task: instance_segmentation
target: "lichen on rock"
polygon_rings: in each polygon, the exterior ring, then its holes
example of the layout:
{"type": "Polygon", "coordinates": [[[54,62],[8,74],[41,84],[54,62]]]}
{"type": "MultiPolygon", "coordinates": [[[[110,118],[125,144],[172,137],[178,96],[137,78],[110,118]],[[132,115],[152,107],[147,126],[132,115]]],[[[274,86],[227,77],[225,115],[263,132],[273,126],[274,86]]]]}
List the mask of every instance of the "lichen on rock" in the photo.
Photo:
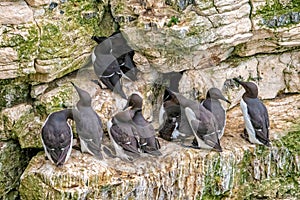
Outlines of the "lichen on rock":
{"type": "Polygon", "coordinates": [[[16,143],[14,141],[10,140],[11,141],[5,141],[7,142],[0,141],[0,173],[0,198],[3,199],[14,199],[18,196],[18,192],[16,190],[19,184],[20,178],[29,161],[29,158],[23,150],[21,150],[20,146],[16,143]]]}

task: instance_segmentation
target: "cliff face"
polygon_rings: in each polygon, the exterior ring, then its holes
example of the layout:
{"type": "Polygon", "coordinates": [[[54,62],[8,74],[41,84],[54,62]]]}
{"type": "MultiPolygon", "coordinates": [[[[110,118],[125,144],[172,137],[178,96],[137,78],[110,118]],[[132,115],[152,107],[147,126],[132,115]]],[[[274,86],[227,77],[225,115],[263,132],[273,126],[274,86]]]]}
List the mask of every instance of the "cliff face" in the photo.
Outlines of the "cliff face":
{"type": "Polygon", "coordinates": [[[113,159],[100,163],[88,155],[83,155],[74,150],[71,158],[63,168],[56,168],[44,159],[44,154],[40,153],[31,160],[21,179],[20,196],[24,199],[47,197],[51,199],[63,198],[132,198],[167,199],[186,198],[205,199],[209,197],[220,198],[299,198],[299,125],[299,104],[300,78],[299,74],[300,58],[300,14],[299,3],[294,0],[256,0],[246,1],[242,0],[186,1],[177,0],[163,1],[133,1],[115,0],[105,1],[83,0],[56,1],[42,0],[7,0],[0,3],[0,142],[1,151],[0,166],[1,170],[0,185],[1,197],[10,198],[18,195],[19,178],[30,158],[29,154],[25,153],[29,148],[41,149],[40,129],[47,115],[52,112],[68,107],[72,107],[78,98],[69,81],[73,81],[90,93],[93,99],[93,106],[105,124],[112,114],[124,107],[125,101],[109,91],[101,89],[91,81],[97,79],[92,68],[80,69],[87,59],[96,43],[91,40],[92,35],[107,36],[119,28],[136,52],[134,59],[140,71],[136,82],[123,81],[125,93],[140,91],[144,97],[144,114],[157,126],[157,115],[163,87],[170,84],[170,72],[181,76],[178,89],[187,97],[200,100],[211,86],[218,87],[232,103],[229,109],[227,128],[221,144],[226,151],[220,154],[210,152],[187,149],[162,141],[163,154],[161,158],[144,158],[136,163],[125,163],[117,159],[113,159]],[[230,78],[238,77],[258,83],[260,97],[270,101],[265,101],[270,112],[273,147],[269,149],[248,144],[239,138],[243,125],[241,113],[236,105],[244,92],[232,82],[230,78]],[[18,161],[13,166],[7,159],[12,151],[18,161]]]}

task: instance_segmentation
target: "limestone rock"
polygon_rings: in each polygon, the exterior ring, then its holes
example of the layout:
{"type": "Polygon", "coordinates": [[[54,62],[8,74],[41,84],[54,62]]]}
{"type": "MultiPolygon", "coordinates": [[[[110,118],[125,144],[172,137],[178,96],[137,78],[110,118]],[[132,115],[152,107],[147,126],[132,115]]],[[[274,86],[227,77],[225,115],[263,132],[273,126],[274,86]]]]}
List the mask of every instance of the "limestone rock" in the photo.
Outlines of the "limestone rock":
{"type": "Polygon", "coordinates": [[[19,141],[21,148],[38,148],[42,147],[40,139],[40,131],[42,124],[39,115],[35,114],[31,105],[27,104],[20,104],[11,108],[7,108],[2,111],[0,117],[1,121],[0,136],[0,140],[5,140],[14,139],[19,141]]]}
{"type": "Polygon", "coordinates": [[[33,21],[33,13],[31,9],[29,7],[24,0],[18,1],[10,0],[12,1],[8,1],[0,2],[0,24],[3,25],[11,24],[15,25],[28,23],[33,21]]]}
{"type": "Polygon", "coordinates": [[[125,34],[132,45],[136,50],[145,54],[151,65],[161,72],[170,72],[170,65],[173,71],[181,71],[185,69],[202,68],[215,65],[229,57],[235,45],[245,42],[253,35],[250,32],[251,22],[248,17],[250,12],[250,5],[245,1],[241,1],[230,8],[227,4],[221,3],[216,4],[198,1],[193,5],[188,6],[184,11],[178,12],[170,7],[170,2],[166,4],[162,1],[157,1],[154,3],[149,3],[152,1],[145,1],[145,4],[141,3],[127,4],[121,1],[111,1],[116,9],[112,12],[115,17],[132,15],[133,21],[128,20],[121,23],[122,30],[125,34]]]}
{"type": "Polygon", "coordinates": [[[279,94],[283,92],[287,93],[291,92],[292,93],[298,91],[299,74],[297,75],[298,69],[294,66],[299,66],[299,61],[298,57],[300,54],[299,50],[292,53],[284,53],[281,55],[272,55],[254,56],[240,61],[236,59],[229,59],[218,66],[204,69],[194,70],[189,70],[184,73],[179,86],[180,92],[191,98],[205,98],[207,90],[211,87],[216,87],[222,89],[229,99],[233,102],[232,106],[236,105],[237,101],[240,97],[239,92],[235,89],[236,87],[234,83],[231,79],[235,77],[241,77],[245,80],[257,82],[259,89],[259,96],[263,99],[270,99],[274,98],[279,94]]]}
{"type": "Polygon", "coordinates": [[[50,82],[80,68],[85,62],[95,44],[91,38],[92,34],[101,35],[105,32],[98,25],[104,17],[105,11],[104,7],[98,6],[95,2],[91,3],[82,1],[83,2],[78,2],[77,8],[74,10],[74,4],[68,1],[58,4],[55,8],[46,10],[44,14],[36,15],[35,19],[41,30],[39,36],[40,40],[39,47],[39,51],[35,63],[36,74],[31,75],[30,79],[36,82],[50,82]]]}
{"type": "Polygon", "coordinates": [[[299,131],[291,131],[287,136],[284,130],[292,125],[285,122],[300,117],[300,112],[294,107],[300,104],[299,94],[268,102],[266,104],[272,117],[271,130],[272,148],[251,145],[238,136],[243,130],[243,125],[241,111],[238,107],[229,111],[228,119],[228,126],[221,141],[224,151],[220,153],[184,148],[175,143],[160,140],[162,147],[161,151],[163,155],[157,158],[145,156],[133,162],[124,162],[117,158],[108,158],[103,161],[99,161],[87,154],[83,154],[73,149],[70,160],[60,169],[51,164],[49,160],[45,160],[44,154],[42,153],[33,158],[21,178],[20,194],[22,199],[41,199],[45,197],[58,199],[62,198],[77,199],[85,198],[100,199],[118,199],[122,198],[139,199],[169,199],[184,198],[209,199],[222,196],[233,199],[256,198],[262,197],[270,199],[300,197],[298,180],[300,167],[299,158],[299,131]],[[279,109],[282,113],[277,113],[279,109]]]}
{"type": "Polygon", "coordinates": [[[287,3],[277,1],[251,0],[252,8],[252,12],[251,14],[253,30],[253,37],[248,41],[238,46],[238,50],[236,53],[241,56],[249,56],[254,55],[258,53],[264,53],[281,52],[299,46],[299,27],[300,18],[298,6],[294,1],[286,1],[287,3]]]}
{"type": "Polygon", "coordinates": [[[0,198],[3,199],[15,199],[15,196],[16,198],[18,192],[16,190],[19,184],[19,179],[21,175],[25,169],[28,163],[29,159],[28,157],[15,142],[10,141],[4,142],[0,141],[0,194],[0,198]]]}
{"type": "Polygon", "coordinates": [[[6,107],[11,107],[17,104],[21,103],[26,102],[28,97],[29,97],[29,84],[18,79],[9,79],[5,80],[0,80],[0,110],[6,107]]]}
{"type": "Polygon", "coordinates": [[[50,4],[51,0],[25,0],[30,6],[35,7],[42,6],[43,5],[50,4]]]}

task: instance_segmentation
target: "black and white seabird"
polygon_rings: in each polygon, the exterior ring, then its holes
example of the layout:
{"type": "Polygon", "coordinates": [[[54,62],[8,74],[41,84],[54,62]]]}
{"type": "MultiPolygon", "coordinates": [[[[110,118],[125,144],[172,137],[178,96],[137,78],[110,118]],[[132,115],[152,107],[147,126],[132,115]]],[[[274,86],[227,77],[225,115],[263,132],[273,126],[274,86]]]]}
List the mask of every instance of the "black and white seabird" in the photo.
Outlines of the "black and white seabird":
{"type": "Polygon", "coordinates": [[[192,102],[180,94],[172,91],[170,89],[166,88],[164,93],[163,102],[160,108],[159,117],[159,122],[160,126],[159,131],[160,137],[161,137],[166,140],[171,140],[179,138],[185,138],[193,134],[192,130],[188,122],[187,118],[185,114],[185,107],[192,102]]]}
{"type": "Polygon", "coordinates": [[[197,143],[197,148],[212,149],[221,152],[222,150],[219,139],[219,134],[217,121],[213,114],[202,105],[200,103],[196,102],[186,107],[185,108],[185,113],[187,117],[189,123],[195,136],[197,143]]]}
{"type": "Polygon", "coordinates": [[[112,44],[111,40],[107,39],[105,39],[99,44],[95,47],[92,53],[91,57],[95,73],[103,84],[112,91],[118,94],[123,98],[127,98],[122,88],[122,86],[120,80],[122,76],[120,66],[117,60],[112,54],[112,44]]]}
{"type": "Polygon", "coordinates": [[[142,113],[143,100],[141,96],[137,93],[133,93],[128,99],[127,105],[126,105],[124,109],[128,108],[126,107],[130,107],[132,108],[130,109],[135,111],[132,121],[139,135],[141,148],[144,153],[148,153],[157,156],[161,155],[161,152],[159,151],[160,147],[159,141],[158,140],[155,136],[155,130],[152,124],[147,121],[144,117],[142,113]]]}
{"type": "Polygon", "coordinates": [[[124,77],[133,81],[137,80],[137,74],[138,70],[134,62],[133,63],[134,50],[128,45],[126,40],[120,32],[114,32],[111,36],[107,37],[102,37],[94,36],[91,38],[99,44],[94,48],[92,55],[92,61],[94,66],[94,70],[96,74],[102,82],[104,84],[111,90],[119,94],[124,98],[127,98],[123,91],[120,80],[121,77],[124,77]]]}
{"type": "Polygon", "coordinates": [[[64,110],[52,113],[48,116],[45,122],[42,127],[41,136],[44,149],[47,156],[50,161],[58,166],[62,166],[68,160],[71,153],[73,140],[73,135],[71,127],[67,121],[69,119],[73,119],[72,110],[70,109],[66,109],[64,110]]]}
{"type": "Polygon", "coordinates": [[[243,82],[236,78],[234,78],[235,81],[241,85],[242,85],[245,91],[240,102],[240,106],[244,117],[245,126],[244,135],[245,139],[247,139],[252,143],[258,144],[262,144],[268,146],[270,146],[269,134],[269,130],[270,126],[268,113],[267,109],[263,103],[258,98],[258,88],[256,84],[252,82],[243,82]]]}
{"type": "Polygon", "coordinates": [[[226,112],[219,100],[222,100],[230,104],[231,104],[231,102],[223,96],[222,92],[217,88],[213,88],[215,87],[211,88],[207,91],[206,99],[202,102],[202,105],[214,115],[217,121],[218,125],[219,139],[223,136],[225,128],[226,122],[226,112]]]}
{"type": "Polygon", "coordinates": [[[132,119],[135,111],[130,109],[128,110],[119,112],[115,115],[114,115],[112,119],[107,122],[107,127],[109,135],[110,138],[113,144],[114,148],[116,152],[116,156],[121,158],[127,160],[131,161],[139,157],[141,152],[139,141],[140,139],[136,130],[132,123],[132,119]]]}
{"type": "Polygon", "coordinates": [[[135,53],[133,49],[129,46],[126,40],[120,31],[114,33],[108,38],[111,40],[112,44],[112,53],[117,59],[121,69],[121,71],[124,77],[133,81],[137,80],[137,73],[138,71],[136,66],[134,62],[133,63],[133,58],[135,53]]]}
{"type": "Polygon", "coordinates": [[[80,98],[76,105],[78,110],[73,109],[73,114],[76,125],[76,129],[78,133],[80,139],[81,151],[86,152],[94,156],[99,159],[103,159],[101,151],[101,147],[103,132],[101,119],[91,106],[91,97],[88,92],[84,91],[73,83],[72,83],[78,94],[80,98]]]}
{"type": "MultiPolygon", "coordinates": [[[[210,149],[214,149],[217,151],[222,151],[219,140],[219,134],[217,126],[217,121],[213,114],[202,105],[198,102],[193,101],[186,98],[182,95],[171,91],[166,88],[166,92],[164,96],[165,100],[163,105],[160,111],[160,120],[165,122],[166,116],[170,116],[174,115],[173,121],[169,120],[172,124],[176,120],[176,127],[172,134],[171,138],[178,137],[176,134],[179,133],[180,137],[186,138],[192,135],[194,135],[196,139],[197,143],[189,147],[210,149]],[[172,106],[168,109],[168,104],[172,106]],[[179,109],[177,106],[174,105],[179,105],[179,109]]],[[[159,133],[162,134],[162,128],[159,133]]]]}

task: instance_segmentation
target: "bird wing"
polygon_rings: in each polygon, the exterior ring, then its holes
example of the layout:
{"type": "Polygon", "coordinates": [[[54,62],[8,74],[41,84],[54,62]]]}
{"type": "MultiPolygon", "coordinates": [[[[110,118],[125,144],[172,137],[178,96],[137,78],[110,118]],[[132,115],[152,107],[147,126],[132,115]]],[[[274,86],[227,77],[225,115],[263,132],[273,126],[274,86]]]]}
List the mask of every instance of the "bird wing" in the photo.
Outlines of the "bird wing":
{"type": "Polygon", "coordinates": [[[120,81],[120,77],[122,77],[118,74],[116,73],[111,76],[107,78],[103,77],[100,78],[100,79],[103,83],[104,84],[112,91],[120,95],[122,98],[127,99],[127,98],[122,88],[121,82],[120,81]]]}
{"type": "Polygon", "coordinates": [[[52,160],[58,165],[63,164],[65,161],[68,152],[71,147],[72,139],[72,132],[70,128],[67,123],[65,123],[60,126],[44,126],[42,130],[42,136],[43,142],[47,150],[47,151],[50,155],[52,160]]]}
{"type": "Polygon", "coordinates": [[[210,123],[197,120],[192,120],[191,123],[193,129],[196,130],[197,136],[207,144],[207,145],[212,147],[220,151],[221,151],[221,149],[217,131],[212,131],[211,125],[210,123]]]}
{"type": "Polygon", "coordinates": [[[268,113],[266,108],[263,104],[259,99],[255,99],[253,100],[257,101],[258,106],[249,108],[248,105],[248,112],[250,119],[252,125],[255,131],[255,135],[258,140],[264,144],[268,145],[270,141],[269,140],[269,120],[268,113]]]}
{"type": "Polygon", "coordinates": [[[117,144],[121,146],[125,151],[128,151],[134,153],[139,154],[139,150],[138,149],[139,147],[137,139],[133,136],[134,134],[129,131],[127,132],[123,131],[117,124],[113,124],[110,130],[111,135],[117,144]]]}
{"type": "Polygon", "coordinates": [[[93,113],[89,115],[82,114],[84,113],[79,111],[75,114],[76,129],[78,133],[80,138],[84,143],[88,149],[93,154],[97,157],[102,158],[101,152],[101,146],[103,134],[102,124],[101,120],[95,111],[91,108],[85,108],[87,113],[93,113]]]}

